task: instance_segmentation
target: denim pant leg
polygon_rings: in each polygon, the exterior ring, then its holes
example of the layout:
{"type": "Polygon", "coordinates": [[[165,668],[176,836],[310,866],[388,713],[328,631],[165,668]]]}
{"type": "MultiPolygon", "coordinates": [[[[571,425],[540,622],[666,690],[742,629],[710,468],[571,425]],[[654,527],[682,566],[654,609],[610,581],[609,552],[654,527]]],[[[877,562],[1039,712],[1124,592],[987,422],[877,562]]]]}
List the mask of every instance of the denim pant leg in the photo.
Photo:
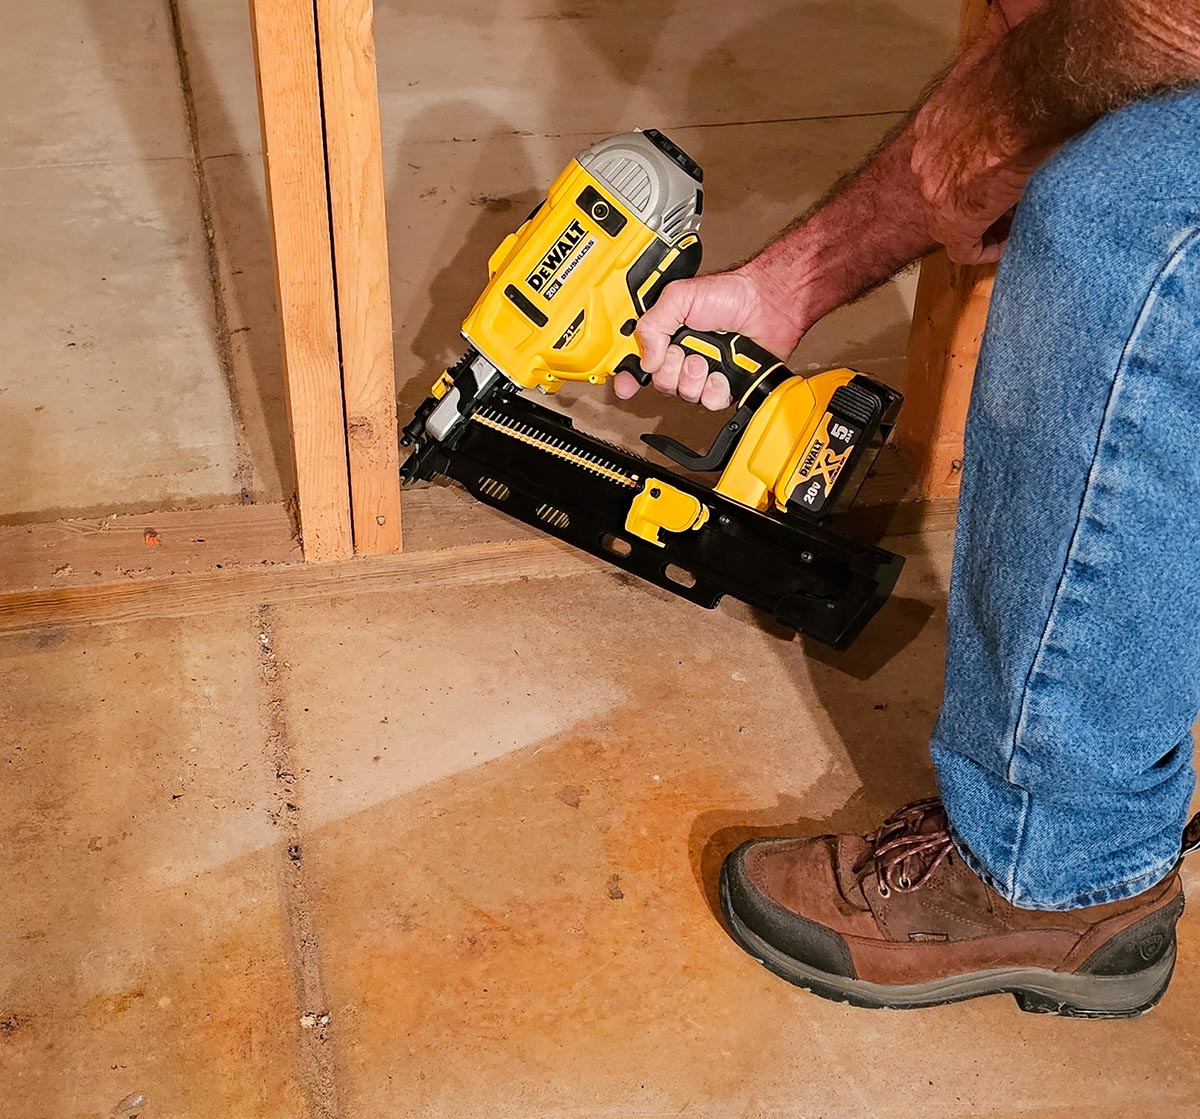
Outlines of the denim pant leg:
{"type": "Polygon", "coordinates": [[[1165,877],[1176,859],[1193,784],[1191,727],[1200,706],[1200,90],[1139,103],[1110,115],[1067,145],[1036,174],[1024,195],[997,281],[969,415],[949,617],[946,692],[931,746],[958,851],[1010,902],[1031,909],[1068,909],[1133,896],[1165,877]]]}

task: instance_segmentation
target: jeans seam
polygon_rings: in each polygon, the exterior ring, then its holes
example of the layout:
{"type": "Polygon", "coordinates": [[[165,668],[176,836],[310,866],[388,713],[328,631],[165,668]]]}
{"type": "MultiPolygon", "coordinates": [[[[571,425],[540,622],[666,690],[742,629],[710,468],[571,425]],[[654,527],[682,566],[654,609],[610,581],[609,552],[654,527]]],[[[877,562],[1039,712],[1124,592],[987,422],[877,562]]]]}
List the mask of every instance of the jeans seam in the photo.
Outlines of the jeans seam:
{"type": "Polygon", "coordinates": [[[1017,908],[1033,908],[1040,911],[1062,912],[1132,897],[1151,888],[1166,878],[1180,861],[1179,855],[1158,861],[1149,869],[1106,886],[1081,892],[1069,898],[1056,900],[1053,904],[1030,907],[1021,905],[1013,888],[991,874],[951,823],[949,833],[956,850],[966,866],[991,889],[1017,908]],[[1147,886],[1137,890],[1128,889],[1146,879],[1154,879],[1147,886]]]}
{"type": "Polygon", "coordinates": [[[1192,227],[1175,241],[1168,256],[1150,282],[1130,332],[1124,344],[1108,391],[1074,525],[1059,577],[1047,612],[1046,619],[1022,687],[1005,777],[1008,784],[1019,790],[1022,798],[1022,810],[1017,826],[1012,851],[1012,861],[1008,878],[1010,891],[1014,892],[1029,812],[1030,793],[1014,780],[1014,767],[1028,711],[1029,696],[1032,679],[1040,664],[1068,576],[1072,559],[1078,545],[1085,511],[1094,483],[1101,451],[1110,422],[1117,389],[1122,383],[1130,354],[1157,299],[1157,294],[1164,279],[1175,267],[1200,235],[1200,227],[1192,227]]]}
{"type": "MultiPolygon", "coordinates": [[[[1007,891],[1010,895],[1016,892],[1016,876],[1025,839],[1028,817],[1029,819],[1031,796],[1027,790],[1020,789],[1021,807],[1013,842],[1012,859],[1009,870],[1007,885],[1007,891]]],[[[1014,736],[1014,754],[1015,752],[1015,734],[1014,736]]]]}
{"type": "Polygon", "coordinates": [[[1080,902],[1099,895],[1109,895],[1115,892],[1122,892],[1127,887],[1141,883],[1143,879],[1154,878],[1147,890],[1166,877],[1178,860],[1178,855],[1174,855],[1157,862],[1148,869],[1102,888],[1083,891],[1060,903],[1063,907],[1078,908],[1080,902]]]}

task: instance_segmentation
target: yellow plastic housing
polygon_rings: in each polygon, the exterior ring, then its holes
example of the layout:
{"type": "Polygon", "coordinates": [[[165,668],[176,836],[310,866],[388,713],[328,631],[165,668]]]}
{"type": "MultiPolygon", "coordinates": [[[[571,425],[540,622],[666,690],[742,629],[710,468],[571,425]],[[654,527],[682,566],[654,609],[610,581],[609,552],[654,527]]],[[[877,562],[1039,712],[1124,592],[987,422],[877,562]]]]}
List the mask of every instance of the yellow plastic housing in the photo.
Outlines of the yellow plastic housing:
{"type": "Polygon", "coordinates": [[[839,368],[807,377],[796,376],[784,382],[772,392],[755,413],[714,489],[733,500],[763,512],[768,511],[772,505],[781,510],[785,509],[797,484],[811,476],[814,470],[831,470],[830,489],[843,463],[828,461],[822,426],[830,400],[837,388],[850,382],[857,375],[851,369],[839,368]]]}
{"type": "Polygon", "coordinates": [[[658,478],[646,478],[641,491],[632,501],[625,528],[628,532],[660,547],[665,546],[659,531],[678,533],[702,527],[708,520],[709,510],[699,499],[658,478]]]}
{"type": "MultiPolygon", "coordinates": [[[[651,248],[660,250],[667,244],[620,203],[609,188],[573,159],[550,188],[546,202],[516,231],[502,242],[488,261],[489,281],[462,325],[462,334],[477,350],[518,385],[554,393],[565,381],[603,384],[623,360],[641,353],[633,328],[639,314],[627,279],[636,261],[651,248]],[[608,207],[599,220],[578,201],[588,187],[608,207]],[[614,211],[626,220],[616,235],[606,232],[601,219],[612,228],[614,211]]],[[[698,240],[694,234],[686,234],[670,247],[651,275],[661,274],[684,248],[698,240]]]]}

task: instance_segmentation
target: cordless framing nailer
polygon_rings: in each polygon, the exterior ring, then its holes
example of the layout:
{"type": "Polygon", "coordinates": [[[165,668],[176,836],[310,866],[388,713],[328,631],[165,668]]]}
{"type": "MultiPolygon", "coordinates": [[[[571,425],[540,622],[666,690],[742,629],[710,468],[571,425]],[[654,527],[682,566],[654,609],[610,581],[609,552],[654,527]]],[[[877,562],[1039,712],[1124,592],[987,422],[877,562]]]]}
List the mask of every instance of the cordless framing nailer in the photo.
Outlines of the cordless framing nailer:
{"type": "Polygon", "coordinates": [[[670,281],[695,275],[701,259],[702,170],[658,130],[617,135],[585,149],[569,164],[525,223],[501,243],[488,262],[489,282],[463,323],[467,353],[440,377],[403,431],[403,445],[416,447],[401,469],[406,482],[442,474],[463,484],[477,499],[709,609],[727,594],[771,613],[781,623],[838,648],[846,647],[889,596],[903,563],[899,556],[837,536],[818,522],[849,502],[890,431],[902,400],[899,393],[861,374],[841,368],[801,378],[752,340],[736,334],[681,329],[672,340],[688,352],[701,354],[729,380],[735,410],[703,455],[661,435],[642,435],[649,446],[693,472],[721,471],[711,489],[575,429],[569,419],[519,394],[523,388],[554,394],[566,381],[603,385],[614,372],[627,370],[645,384],[635,323],[670,281]]]}

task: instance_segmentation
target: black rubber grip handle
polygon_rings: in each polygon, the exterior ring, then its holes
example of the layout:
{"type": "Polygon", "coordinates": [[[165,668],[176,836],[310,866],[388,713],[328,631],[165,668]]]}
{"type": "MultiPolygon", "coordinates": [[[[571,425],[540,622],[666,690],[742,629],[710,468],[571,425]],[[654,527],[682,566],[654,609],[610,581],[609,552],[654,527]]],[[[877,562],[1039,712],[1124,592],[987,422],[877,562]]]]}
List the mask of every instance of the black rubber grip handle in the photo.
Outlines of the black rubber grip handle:
{"type": "Polygon", "coordinates": [[[688,354],[698,354],[707,360],[710,375],[717,372],[724,374],[730,385],[734,413],[718,433],[707,451],[701,454],[669,437],[656,434],[642,435],[643,441],[663,454],[689,469],[696,471],[713,471],[723,469],[755,412],[775,388],[794,375],[780,359],[757,343],[736,332],[702,331],[684,326],[672,336],[672,343],[681,347],[688,354]]]}
{"type": "Polygon", "coordinates": [[[754,341],[739,333],[720,331],[700,331],[685,325],[672,336],[671,343],[680,347],[687,354],[699,354],[708,362],[710,375],[718,372],[723,374],[729,383],[733,404],[739,405],[749,390],[769,371],[783,365],[779,358],[754,341]]]}

